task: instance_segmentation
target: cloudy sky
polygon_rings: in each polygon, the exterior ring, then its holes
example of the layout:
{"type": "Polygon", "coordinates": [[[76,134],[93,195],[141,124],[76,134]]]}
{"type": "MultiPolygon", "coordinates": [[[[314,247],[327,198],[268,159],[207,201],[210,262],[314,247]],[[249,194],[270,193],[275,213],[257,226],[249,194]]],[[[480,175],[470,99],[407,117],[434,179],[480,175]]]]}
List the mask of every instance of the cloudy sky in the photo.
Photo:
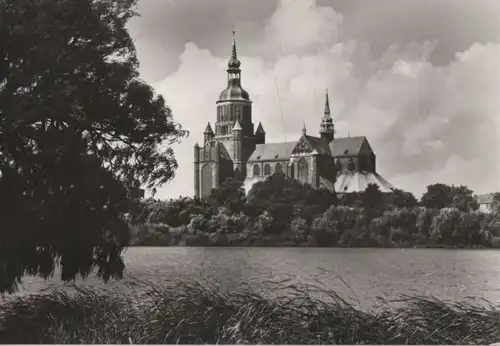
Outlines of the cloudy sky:
{"type": "Polygon", "coordinates": [[[175,147],[179,168],[173,181],[159,188],[157,198],[193,196],[193,145],[201,140],[204,127],[215,120],[218,95],[226,84],[226,67],[231,48],[231,30],[236,29],[238,53],[242,62],[242,83],[253,101],[253,122],[262,121],[269,142],[299,139],[304,120],[310,134],[317,133],[322,116],[325,88],[329,89],[332,112],[336,123],[337,136],[367,136],[377,156],[378,172],[397,187],[420,195],[431,183],[466,184],[478,194],[500,190],[500,0],[178,0],[140,0],[138,9],[141,16],[130,22],[129,29],[137,47],[141,76],[164,96],[175,117],[192,134],[175,147]]]}

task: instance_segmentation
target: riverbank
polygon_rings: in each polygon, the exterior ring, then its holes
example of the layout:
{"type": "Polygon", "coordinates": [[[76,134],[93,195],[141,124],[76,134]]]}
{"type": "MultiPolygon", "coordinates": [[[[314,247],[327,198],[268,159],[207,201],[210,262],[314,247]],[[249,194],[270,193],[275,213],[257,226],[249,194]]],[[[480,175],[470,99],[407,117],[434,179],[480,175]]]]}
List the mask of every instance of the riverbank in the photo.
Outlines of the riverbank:
{"type": "Polygon", "coordinates": [[[0,343],[87,343],[129,343],[234,344],[242,343],[261,344],[491,344],[500,340],[499,324],[500,310],[482,301],[448,302],[425,296],[402,297],[399,301],[386,302],[373,311],[361,310],[332,291],[312,287],[298,286],[280,287],[277,297],[272,299],[250,292],[221,293],[218,289],[195,283],[185,282],[170,286],[157,284],[145,287],[145,293],[138,294],[122,291],[94,291],[78,289],[75,295],[60,291],[48,294],[27,296],[6,302],[0,308],[0,343]]]}
{"type": "Polygon", "coordinates": [[[251,243],[239,243],[233,244],[229,243],[223,245],[207,243],[202,245],[188,245],[184,243],[173,245],[155,245],[151,244],[147,245],[132,245],[128,247],[144,247],[148,248],[149,247],[155,248],[160,247],[181,247],[185,246],[187,247],[191,246],[198,247],[202,246],[205,247],[233,247],[238,248],[242,247],[283,248],[309,247],[334,248],[375,248],[398,249],[445,249],[454,250],[458,249],[477,250],[483,250],[500,249],[500,245],[496,244],[490,246],[478,245],[445,245],[439,244],[417,245],[411,245],[371,246],[331,245],[327,245],[327,246],[315,244],[311,245],[307,243],[300,243],[298,244],[292,241],[274,242],[271,241],[262,243],[257,242],[251,243]]]}
{"type": "MultiPolygon", "coordinates": [[[[450,249],[475,249],[500,248],[500,237],[495,235],[499,230],[468,228],[469,224],[461,224],[455,221],[455,225],[448,225],[437,222],[428,222],[428,229],[420,230],[423,226],[415,220],[406,220],[406,224],[398,220],[394,222],[396,226],[372,227],[356,226],[356,218],[351,218],[352,225],[340,225],[339,220],[331,220],[329,225],[308,227],[304,221],[301,226],[294,223],[287,228],[266,235],[259,227],[247,220],[243,225],[239,225],[218,219],[212,225],[207,226],[211,221],[198,219],[186,225],[174,227],[161,223],[146,223],[132,226],[131,246],[199,246],[208,247],[212,246],[221,247],[322,247],[343,248],[347,247],[362,248],[427,248],[450,249]],[[442,241],[441,235],[444,232],[451,234],[447,241],[442,241]],[[440,231],[441,226],[445,231],[440,231]]],[[[330,209],[342,209],[337,206],[330,209]]],[[[478,212],[475,216],[482,216],[478,212]]],[[[421,213],[425,216],[426,210],[421,213]]],[[[422,211],[416,208],[416,212],[422,211]]],[[[481,226],[478,221],[477,227],[481,226]]]]}

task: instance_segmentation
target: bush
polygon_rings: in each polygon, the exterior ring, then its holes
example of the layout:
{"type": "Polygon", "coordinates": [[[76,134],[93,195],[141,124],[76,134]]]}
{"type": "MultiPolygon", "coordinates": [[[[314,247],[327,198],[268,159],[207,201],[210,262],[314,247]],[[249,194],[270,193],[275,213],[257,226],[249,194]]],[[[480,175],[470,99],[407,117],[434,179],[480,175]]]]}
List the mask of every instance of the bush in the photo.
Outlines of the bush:
{"type": "Polygon", "coordinates": [[[214,189],[207,204],[188,198],[165,202],[150,200],[143,202],[128,219],[134,226],[132,232],[133,245],[176,245],[197,244],[216,245],[237,245],[366,246],[389,247],[430,246],[491,246],[500,242],[500,213],[486,214],[474,210],[474,204],[471,200],[472,192],[464,186],[455,187],[438,184],[430,186],[422,203],[431,207],[417,207],[415,196],[400,190],[384,195],[375,185],[371,185],[362,193],[344,194],[340,201],[342,205],[337,205],[336,195],[324,190],[316,190],[277,173],[262,182],[256,183],[250,191],[248,197],[243,195],[241,184],[236,181],[229,181],[219,189],[214,189]],[[436,209],[441,204],[459,206],[455,208],[436,209]],[[146,226],[139,226],[136,220],[141,220],[146,226]],[[438,204],[432,202],[434,197],[439,199],[438,204]],[[230,199],[226,204],[226,197],[230,199]]]}

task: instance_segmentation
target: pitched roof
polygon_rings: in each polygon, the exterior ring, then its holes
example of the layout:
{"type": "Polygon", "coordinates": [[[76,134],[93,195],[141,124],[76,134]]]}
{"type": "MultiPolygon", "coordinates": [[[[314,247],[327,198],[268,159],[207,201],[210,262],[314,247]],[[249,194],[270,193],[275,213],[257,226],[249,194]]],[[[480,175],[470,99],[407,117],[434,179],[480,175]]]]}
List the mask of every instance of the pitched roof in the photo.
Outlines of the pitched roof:
{"type": "Polygon", "coordinates": [[[218,142],[217,145],[219,146],[220,150],[219,149],[219,154],[221,158],[230,161],[232,161],[231,155],[229,153],[226,147],[223,143],[218,142]]]}
{"type": "Polygon", "coordinates": [[[313,148],[314,149],[319,153],[317,154],[326,155],[331,155],[330,149],[328,143],[327,143],[322,139],[321,138],[307,135],[305,135],[306,138],[313,148]]]}
{"type": "Polygon", "coordinates": [[[488,193],[490,194],[485,194],[476,196],[477,202],[480,204],[491,204],[493,201],[494,194],[492,193],[488,193]]]}
{"type": "Polygon", "coordinates": [[[394,188],[394,186],[388,182],[377,173],[367,172],[346,172],[337,176],[337,180],[335,184],[335,188],[336,192],[340,193],[363,192],[367,187],[369,183],[375,184],[379,186],[381,192],[391,192],[394,188]]]}
{"type": "Polygon", "coordinates": [[[320,182],[320,187],[324,188],[332,192],[335,192],[335,183],[330,180],[324,177],[320,176],[319,178],[320,182]]]}
{"type": "Polygon", "coordinates": [[[248,160],[249,161],[260,161],[280,159],[285,160],[289,160],[291,153],[295,146],[297,142],[284,142],[280,143],[274,143],[260,144],[256,145],[256,148],[248,160]]]}
{"type": "Polygon", "coordinates": [[[365,141],[367,141],[365,136],[359,136],[355,137],[336,138],[329,144],[331,155],[335,157],[344,156],[350,156],[359,154],[365,141]]]}

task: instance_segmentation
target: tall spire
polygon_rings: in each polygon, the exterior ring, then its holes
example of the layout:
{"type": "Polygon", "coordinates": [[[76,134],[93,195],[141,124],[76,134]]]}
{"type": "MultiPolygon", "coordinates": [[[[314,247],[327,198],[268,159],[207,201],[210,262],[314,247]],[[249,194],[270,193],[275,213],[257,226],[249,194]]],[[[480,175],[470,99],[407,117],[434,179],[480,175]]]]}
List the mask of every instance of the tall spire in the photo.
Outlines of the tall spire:
{"type": "Polygon", "coordinates": [[[326,98],[325,101],[324,116],[321,123],[320,128],[320,134],[322,138],[329,142],[331,142],[334,138],[335,132],[334,127],[333,120],[330,114],[330,110],[328,93],[328,89],[326,89],[325,94],[326,98]]]}
{"type": "Polygon", "coordinates": [[[304,136],[305,134],[306,136],[307,131],[306,127],[306,123],[304,121],[303,126],[302,132],[304,136]]]}
{"type": "Polygon", "coordinates": [[[238,69],[240,65],[240,62],[237,57],[236,43],[235,34],[235,30],[233,30],[232,33],[232,52],[231,57],[228,63],[228,66],[229,68],[238,69]]]}
{"type": "Polygon", "coordinates": [[[324,113],[326,117],[330,117],[330,108],[329,104],[328,89],[326,89],[326,95],[325,106],[324,113]]]}
{"type": "Polygon", "coordinates": [[[237,59],[236,41],[235,36],[235,31],[233,28],[232,35],[232,58],[237,59]]]}

